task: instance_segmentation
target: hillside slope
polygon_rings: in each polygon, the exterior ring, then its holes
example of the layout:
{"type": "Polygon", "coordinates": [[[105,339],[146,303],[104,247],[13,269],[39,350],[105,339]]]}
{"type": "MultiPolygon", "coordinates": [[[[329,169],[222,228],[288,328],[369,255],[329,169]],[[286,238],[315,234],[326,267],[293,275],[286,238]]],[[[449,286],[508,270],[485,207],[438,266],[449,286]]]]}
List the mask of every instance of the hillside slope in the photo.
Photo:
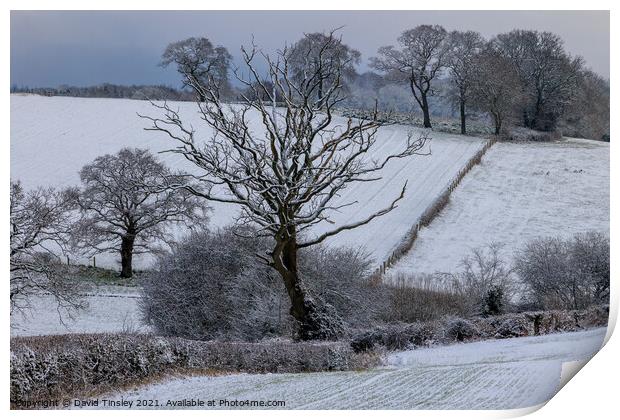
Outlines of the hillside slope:
{"type": "Polygon", "coordinates": [[[428,228],[422,229],[411,251],[390,270],[388,274],[447,272],[457,270],[460,261],[473,249],[495,242],[504,244],[502,256],[510,262],[515,251],[529,241],[539,237],[556,236],[564,237],[592,230],[609,234],[610,213],[609,190],[610,174],[609,143],[587,140],[567,139],[552,143],[497,143],[484,156],[481,164],[473,168],[451,196],[449,204],[428,228]]]}
{"type": "MultiPolygon", "coordinates": [[[[174,142],[162,134],[145,131],[148,122],[138,117],[137,113],[154,116],[158,113],[148,102],[122,99],[99,99],[56,97],[43,97],[31,95],[11,95],[11,179],[21,180],[28,189],[42,184],[63,187],[79,184],[78,172],[82,166],[102,154],[113,153],[126,146],[148,148],[154,152],[161,152],[175,146],[174,142]]],[[[331,215],[336,225],[318,224],[310,234],[318,234],[340,224],[356,221],[385,206],[399,194],[404,182],[408,180],[407,194],[396,210],[360,229],[343,233],[329,240],[328,245],[363,247],[379,262],[386,257],[433,199],[439,194],[464,164],[482,145],[482,139],[437,133],[432,133],[429,145],[432,154],[391,161],[385,168],[380,181],[351,185],[339,199],[340,204],[356,200],[356,204],[331,215]]],[[[402,150],[409,127],[391,126],[380,129],[377,143],[369,159],[402,150]]],[[[211,135],[199,118],[195,103],[172,103],[204,139],[211,135]]],[[[233,206],[214,203],[209,227],[223,226],[232,222],[237,211],[233,206]]],[[[195,169],[179,155],[164,153],[159,155],[168,165],[191,171],[195,169]]],[[[98,265],[116,267],[117,256],[97,256],[98,265]]],[[[143,268],[150,261],[140,256],[135,261],[136,268],[143,268]]],[[[260,130],[260,124],[256,124],[253,129],[260,130]]]]}

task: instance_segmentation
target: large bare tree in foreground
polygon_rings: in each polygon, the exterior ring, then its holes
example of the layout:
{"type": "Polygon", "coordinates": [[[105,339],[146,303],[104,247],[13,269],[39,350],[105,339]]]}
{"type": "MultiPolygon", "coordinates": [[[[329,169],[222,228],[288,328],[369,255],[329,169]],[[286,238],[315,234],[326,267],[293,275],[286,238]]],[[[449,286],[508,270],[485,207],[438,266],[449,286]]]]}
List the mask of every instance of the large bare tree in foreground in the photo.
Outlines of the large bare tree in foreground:
{"type": "Polygon", "coordinates": [[[337,316],[331,316],[325,305],[318,298],[310,296],[298,269],[298,250],[318,244],[341,232],[357,228],[393,210],[405,194],[406,182],[398,196],[389,198],[386,207],[353,223],[334,227],[318,235],[312,235],[309,229],[322,222],[330,222],[330,213],[354,203],[337,202],[338,195],[352,183],[373,181],[380,178],[380,171],[391,160],[420,153],[427,138],[403,138],[402,150],[378,160],[371,159],[367,153],[375,144],[380,123],[376,120],[334,120],[334,109],[344,98],[342,82],[343,69],[350,63],[346,60],[331,62],[328,68],[321,64],[327,61],[323,55],[340,41],[330,33],[323,41],[326,45],[316,49],[316,69],[292,79],[287,50],[279,51],[275,59],[262,54],[254,47],[241,50],[250,78],[236,77],[251,90],[258,90],[254,96],[242,95],[242,104],[230,106],[221,102],[213,79],[209,78],[207,83],[186,75],[192,85],[206,100],[197,103],[203,122],[214,131],[211,138],[199,138],[195,130],[169,105],[156,105],[164,115],[160,117],[147,117],[153,125],[147,129],[166,133],[178,143],[171,151],[180,154],[200,168],[202,187],[182,186],[194,194],[207,200],[237,204],[242,210],[241,221],[257,225],[262,233],[274,239],[273,248],[259,257],[280,274],[291,301],[291,314],[299,323],[299,339],[329,339],[338,335],[342,326],[337,316]],[[269,78],[283,98],[282,107],[277,109],[272,105],[273,100],[263,101],[264,93],[271,91],[262,85],[264,78],[256,71],[255,60],[260,54],[267,63],[269,78]]]}

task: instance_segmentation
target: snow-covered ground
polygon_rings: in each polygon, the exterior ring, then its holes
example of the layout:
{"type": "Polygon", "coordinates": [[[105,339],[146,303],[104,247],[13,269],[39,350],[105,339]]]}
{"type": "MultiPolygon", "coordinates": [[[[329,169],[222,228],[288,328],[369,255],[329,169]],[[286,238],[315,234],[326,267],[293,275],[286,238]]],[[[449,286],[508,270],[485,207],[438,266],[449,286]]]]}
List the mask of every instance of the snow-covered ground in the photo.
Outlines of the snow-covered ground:
{"type": "MultiPolygon", "coordinates": [[[[115,153],[123,147],[139,147],[158,152],[175,147],[175,143],[164,135],[143,130],[149,123],[138,117],[137,113],[154,116],[159,114],[148,102],[122,99],[98,99],[36,96],[32,95],[11,95],[11,178],[22,182],[28,188],[44,185],[63,187],[79,184],[78,172],[82,166],[102,154],[115,153]]],[[[353,185],[344,191],[339,203],[358,202],[331,215],[335,225],[317,225],[313,233],[318,234],[337,225],[358,220],[387,205],[398,195],[405,181],[409,180],[407,192],[397,209],[359,229],[348,231],[331,238],[328,244],[336,246],[364,246],[378,262],[384,260],[426,208],[453,178],[466,162],[483,144],[482,139],[433,132],[430,146],[431,156],[418,156],[392,161],[385,167],[380,181],[353,185]]],[[[410,127],[390,126],[379,130],[378,139],[369,159],[402,150],[410,127]]],[[[237,210],[231,206],[212,203],[211,226],[224,226],[232,221],[237,210]]],[[[175,103],[183,117],[192,124],[199,134],[207,133],[193,103],[175,103]]],[[[193,167],[179,155],[165,153],[159,156],[170,166],[191,171],[193,167]]],[[[96,257],[100,266],[116,268],[118,256],[101,256],[96,257]]],[[[136,255],[135,268],[144,268],[149,260],[136,255]]]]}
{"type": "Polygon", "coordinates": [[[188,399],[216,400],[216,408],[235,408],[218,406],[220,400],[237,401],[285,401],[287,409],[506,409],[531,407],[546,402],[558,391],[563,362],[589,359],[601,348],[606,328],[587,331],[463,344],[395,353],[389,357],[387,366],[367,371],[300,374],[232,375],[227,376],[179,378],[105,397],[110,399],[135,401],[140,400],[156,400],[164,408],[168,401],[188,399]]]}
{"type": "MultiPolygon", "coordinates": [[[[600,348],[605,332],[604,328],[591,331],[457,345],[391,354],[386,366],[368,371],[306,374],[238,375],[176,379],[116,395],[111,398],[174,400],[188,398],[242,400],[285,400],[287,408],[379,408],[412,409],[460,408],[498,409],[528,407],[547,401],[558,388],[562,362],[587,359],[600,348]]],[[[504,255],[509,261],[513,251],[535,237],[565,235],[592,230],[609,232],[609,144],[591,141],[571,139],[562,142],[541,144],[496,143],[453,193],[449,205],[429,227],[421,231],[412,251],[389,272],[415,273],[456,270],[459,261],[474,248],[493,242],[505,243],[504,255]]],[[[79,184],[78,172],[83,165],[106,153],[115,153],[122,147],[142,147],[158,153],[175,145],[164,136],[143,130],[148,124],[136,114],[157,114],[147,102],[115,99],[51,98],[27,95],[11,95],[11,179],[20,180],[29,189],[40,185],[62,187],[79,184]]],[[[391,161],[385,168],[382,181],[351,186],[339,199],[341,203],[357,200],[357,204],[330,216],[337,225],[360,219],[391,202],[408,179],[407,195],[395,211],[357,230],[345,232],[331,239],[330,245],[364,246],[378,262],[385,259],[426,208],[482,145],[482,139],[432,132],[431,155],[391,161]]],[[[56,305],[50,296],[33,297],[33,312],[11,316],[11,335],[34,335],[90,332],[149,331],[140,318],[137,289],[125,288],[96,289],[86,298],[90,308],[60,321],[56,305]]],[[[409,127],[392,126],[382,128],[371,156],[375,158],[402,149],[409,127]]],[[[225,226],[235,218],[235,207],[213,203],[211,227],[225,226]]],[[[191,121],[200,134],[201,125],[193,103],[178,103],[181,115],[191,121]]],[[[194,169],[180,155],[162,154],[161,158],[172,167],[188,170],[194,169]]],[[[99,266],[117,267],[117,255],[97,256],[99,266]]],[[[136,268],[145,268],[149,259],[136,258],[136,268]]],[[[333,226],[316,225],[313,235],[333,226]]]]}
{"type": "Polygon", "coordinates": [[[11,336],[26,336],[77,333],[126,332],[147,332],[151,329],[143,323],[139,309],[139,293],[137,288],[119,287],[98,287],[89,291],[84,298],[88,305],[87,309],[68,314],[63,309],[59,310],[55,300],[49,295],[32,296],[32,310],[24,313],[17,313],[11,316],[11,336]]]}
{"type": "Polygon", "coordinates": [[[569,139],[552,143],[497,143],[484,156],[481,164],[472,169],[451,196],[449,204],[428,228],[422,229],[412,249],[389,273],[431,273],[437,271],[447,272],[456,270],[460,261],[474,248],[497,242],[504,244],[503,256],[509,263],[514,252],[532,239],[548,236],[566,236],[591,230],[608,233],[610,220],[609,191],[610,172],[609,143],[588,140],[569,139]]]}
{"type": "MultiPolygon", "coordinates": [[[[503,409],[529,407],[544,402],[553,396],[558,386],[563,362],[585,360],[600,349],[605,333],[605,328],[582,332],[489,341],[392,353],[383,367],[362,372],[342,372],[305,374],[231,375],[227,376],[179,378],[106,397],[112,399],[156,399],[164,406],[168,400],[194,399],[211,400],[284,400],[287,408],[322,409],[379,409],[503,409]]],[[[12,316],[11,336],[20,336],[92,332],[149,332],[149,327],[143,324],[140,316],[136,288],[102,287],[90,291],[87,301],[89,305],[88,311],[78,312],[72,320],[65,316],[61,324],[53,299],[48,296],[41,296],[33,300],[34,311],[26,316],[12,316]]]]}

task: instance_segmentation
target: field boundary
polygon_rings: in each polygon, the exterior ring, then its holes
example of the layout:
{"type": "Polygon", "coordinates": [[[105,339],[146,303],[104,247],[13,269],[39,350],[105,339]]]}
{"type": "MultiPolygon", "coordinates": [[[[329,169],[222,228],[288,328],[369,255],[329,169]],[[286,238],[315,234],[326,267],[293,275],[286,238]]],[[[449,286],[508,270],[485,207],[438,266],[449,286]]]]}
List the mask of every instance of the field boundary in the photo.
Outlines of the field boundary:
{"type": "Polygon", "coordinates": [[[59,399],[69,400],[89,398],[133,386],[149,384],[168,376],[181,375],[217,375],[239,373],[255,374],[274,373],[295,373],[360,370],[377,366],[381,360],[379,355],[371,352],[362,355],[354,352],[348,341],[319,342],[295,342],[290,340],[257,342],[196,341],[187,339],[146,334],[112,333],[84,333],[11,338],[10,382],[10,400],[12,408],[49,408],[37,406],[37,402],[57,401],[51,408],[68,408],[68,405],[58,406],[59,399]]]}
{"type": "Polygon", "coordinates": [[[384,275],[386,271],[401,259],[406,254],[411,250],[418,236],[420,229],[429,225],[445,207],[448,203],[452,193],[458,186],[467,173],[475,166],[481,162],[482,158],[489,149],[498,141],[497,137],[491,137],[486,142],[482,148],[475,153],[458,173],[445,189],[426,209],[412,227],[405,235],[394,251],[374,271],[370,277],[371,282],[375,284],[381,283],[384,275]]]}

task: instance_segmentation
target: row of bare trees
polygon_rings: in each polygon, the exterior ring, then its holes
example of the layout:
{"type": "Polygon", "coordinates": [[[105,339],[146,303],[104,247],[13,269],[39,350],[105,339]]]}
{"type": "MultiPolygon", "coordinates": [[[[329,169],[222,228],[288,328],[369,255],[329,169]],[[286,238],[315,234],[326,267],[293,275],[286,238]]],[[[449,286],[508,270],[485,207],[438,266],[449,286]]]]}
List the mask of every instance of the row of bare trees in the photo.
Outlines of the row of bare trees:
{"type": "MultiPolygon", "coordinates": [[[[407,86],[422,114],[424,127],[432,128],[431,98],[438,95],[449,96],[457,108],[463,135],[467,130],[467,115],[472,111],[488,113],[498,134],[506,121],[532,129],[546,131],[555,130],[561,121],[571,125],[570,113],[575,113],[575,103],[586,95],[596,93],[598,101],[605,101],[609,85],[588,83],[593,74],[585,69],[583,60],[567,53],[560,37],[552,33],[529,30],[515,30],[495,37],[488,41],[476,31],[447,31],[439,25],[421,25],[400,34],[396,45],[381,47],[376,57],[371,57],[370,66],[379,72],[380,84],[392,83],[398,86],[407,86]]],[[[287,49],[287,64],[291,77],[299,80],[310,71],[331,72],[330,66],[340,66],[342,88],[346,90],[373,77],[373,73],[365,73],[363,81],[356,71],[362,54],[339,40],[320,53],[330,35],[322,33],[309,33],[287,49]],[[315,61],[320,54],[322,63],[315,61]]],[[[231,57],[224,47],[214,47],[207,38],[192,38],[169,45],[163,57],[162,65],[176,64],[179,71],[203,82],[205,72],[210,72],[218,84],[219,93],[230,92],[229,69],[231,57]]],[[[261,79],[261,86],[247,87],[241,96],[261,95],[264,100],[268,90],[278,103],[284,100],[276,86],[266,77],[261,79]]],[[[323,97],[324,79],[319,77],[316,94],[318,98],[323,97]]],[[[593,116],[582,112],[578,119],[594,120],[593,116]]],[[[608,123],[597,121],[602,127],[595,132],[605,131],[608,123]]],[[[192,88],[192,83],[184,76],[183,84],[192,88]]]]}
{"type": "MultiPolygon", "coordinates": [[[[460,119],[460,131],[466,134],[468,115],[489,115],[497,133],[507,122],[537,130],[552,131],[559,127],[570,135],[605,140],[609,138],[609,82],[585,68],[582,58],[573,57],[566,52],[561,38],[552,33],[527,30],[515,30],[497,36],[487,41],[476,31],[447,31],[439,25],[421,25],[401,33],[395,45],[380,48],[376,57],[369,58],[373,70],[359,75],[356,70],[361,61],[361,52],[339,41],[320,54],[324,57],[321,63],[316,62],[319,50],[324,47],[328,33],[309,33],[286,49],[290,76],[298,80],[309,70],[324,71],[332,65],[341,65],[342,89],[354,93],[344,104],[349,107],[364,108],[378,99],[382,106],[410,110],[413,106],[421,111],[424,127],[431,128],[433,116],[457,113],[460,119]],[[410,92],[409,96],[402,94],[406,90],[410,92]],[[446,110],[446,102],[452,105],[446,110]]],[[[237,100],[241,96],[259,95],[263,101],[273,96],[279,104],[284,97],[266,76],[252,87],[241,84],[241,90],[231,83],[232,56],[225,47],[215,45],[206,37],[194,37],[170,44],[162,56],[160,66],[175,66],[181,73],[203,81],[209,76],[216,80],[220,97],[227,100],[237,100]]],[[[54,89],[13,89],[21,91],[58,95],[121,97],[181,100],[191,100],[192,94],[198,94],[187,76],[183,76],[181,91],[162,86],[137,86],[125,87],[106,84],[89,88],[61,87],[54,89]]],[[[323,81],[317,85],[316,97],[323,97],[323,81]]]]}
{"type": "Polygon", "coordinates": [[[496,135],[500,130],[504,121],[515,113],[521,114],[524,127],[546,131],[554,130],[567,105],[576,99],[578,83],[583,72],[583,62],[581,58],[572,57],[565,51],[562,39],[553,33],[528,30],[514,30],[505,34],[501,34],[487,42],[479,33],[472,31],[458,31],[448,32],[441,26],[421,25],[413,29],[403,32],[398,39],[398,47],[390,46],[380,48],[378,57],[373,58],[372,65],[392,80],[401,80],[407,83],[424,116],[424,127],[431,127],[428,96],[434,94],[434,84],[439,77],[447,76],[454,88],[454,96],[459,107],[462,133],[466,132],[466,105],[471,105],[490,114],[495,124],[496,135]]]}

